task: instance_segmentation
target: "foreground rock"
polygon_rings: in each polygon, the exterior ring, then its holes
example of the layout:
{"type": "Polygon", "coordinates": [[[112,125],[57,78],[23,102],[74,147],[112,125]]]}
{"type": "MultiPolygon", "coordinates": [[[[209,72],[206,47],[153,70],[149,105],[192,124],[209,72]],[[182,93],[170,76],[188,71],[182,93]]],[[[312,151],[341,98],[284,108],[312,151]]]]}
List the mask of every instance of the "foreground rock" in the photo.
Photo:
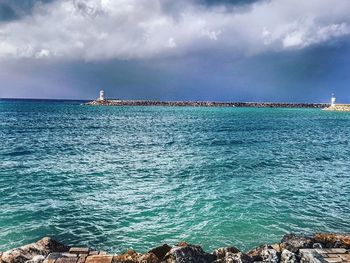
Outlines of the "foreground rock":
{"type": "Polygon", "coordinates": [[[278,263],[280,259],[280,252],[276,250],[273,246],[269,245],[262,245],[264,246],[260,246],[254,249],[249,251],[247,254],[251,257],[253,261],[264,262],[278,263]]]}
{"type": "Polygon", "coordinates": [[[216,249],[211,253],[205,252],[199,245],[193,245],[183,242],[172,247],[166,244],[152,249],[144,254],[139,253],[133,250],[129,250],[124,253],[116,255],[109,255],[105,252],[101,251],[97,251],[87,248],[77,247],[69,248],[50,238],[44,238],[34,243],[2,253],[0,251],[0,263],[106,263],[250,263],[257,262],[261,263],[265,262],[274,263],[350,263],[350,234],[330,234],[318,233],[312,236],[304,236],[292,234],[285,235],[282,239],[280,243],[270,245],[266,244],[255,248],[245,253],[242,252],[234,246],[216,249]]]}
{"type": "Polygon", "coordinates": [[[320,244],[323,248],[343,248],[350,249],[350,234],[332,234],[316,233],[314,236],[314,244],[316,243],[320,244]]]}
{"type": "Polygon", "coordinates": [[[161,260],[166,256],[169,251],[170,253],[171,248],[172,247],[166,244],[162,244],[164,245],[155,248],[149,251],[148,253],[152,253],[160,260],[161,260]]]}
{"type": "MultiPolygon", "coordinates": [[[[125,253],[120,255],[115,255],[113,258],[112,262],[114,263],[131,262],[139,262],[142,255],[133,250],[129,250],[125,253]]],[[[151,262],[153,261],[148,261],[151,262]]]]}
{"type": "Polygon", "coordinates": [[[167,263],[175,263],[180,262],[197,263],[195,262],[202,263],[206,263],[213,262],[217,259],[215,255],[206,253],[200,246],[192,245],[185,243],[180,243],[174,247],[166,254],[162,260],[162,262],[167,263]]]}
{"type": "Polygon", "coordinates": [[[282,239],[281,243],[281,247],[284,249],[286,249],[294,253],[296,253],[302,248],[312,248],[315,241],[313,237],[296,235],[294,234],[286,234],[282,239]]]}
{"type": "Polygon", "coordinates": [[[300,261],[300,257],[299,257],[294,253],[286,249],[284,249],[281,254],[280,262],[283,263],[293,263],[298,262],[300,261]]]}
{"type": "Polygon", "coordinates": [[[30,261],[31,263],[40,262],[50,253],[55,252],[65,252],[69,250],[69,247],[65,246],[54,240],[47,237],[42,239],[35,243],[30,244],[4,252],[1,257],[0,262],[7,263],[21,263],[30,261]]]}

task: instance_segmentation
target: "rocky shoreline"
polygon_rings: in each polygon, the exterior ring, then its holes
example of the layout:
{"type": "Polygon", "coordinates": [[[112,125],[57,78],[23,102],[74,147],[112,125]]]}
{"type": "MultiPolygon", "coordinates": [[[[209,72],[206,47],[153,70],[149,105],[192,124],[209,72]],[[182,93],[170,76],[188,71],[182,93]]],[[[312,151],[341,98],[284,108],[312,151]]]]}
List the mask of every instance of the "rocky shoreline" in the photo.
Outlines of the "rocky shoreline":
{"type": "Polygon", "coordinates": [[[85,103],[84,105],[99,106],[172,106],[185,107],[183,106],[200,107],[251,107],[274,108],[319,108],[323,109],[329,106],[329,104],[323,103],[294,103],[254,102],[221,102],[199,101],[162,101],[140,100],[116,100],[110,99],[108,100],[96,100],[85,103]]]}
{"type": "Polygon", "coordinates": [[[105,252],[82,247],[72,247],[66,246],[48,237],[42,239],[37,242],[4,252],[0,252],[0,263],[111,263],[200,263],[251,263],[255,262],[288,263],[350,263],[350,234],[333,234],[317,233],[311,236],[304,236],[292,234],[285,235],[279,244],[265,244],[248,251],[244,252],[233,246],[229,247],[220,248],[210,252],[206,252],[199,246],[182,242],[172,246],[166,244],[152,249],[146,253],[140,254],[133,250],[129,250],[121,254],[109,254],[105,252]]]}

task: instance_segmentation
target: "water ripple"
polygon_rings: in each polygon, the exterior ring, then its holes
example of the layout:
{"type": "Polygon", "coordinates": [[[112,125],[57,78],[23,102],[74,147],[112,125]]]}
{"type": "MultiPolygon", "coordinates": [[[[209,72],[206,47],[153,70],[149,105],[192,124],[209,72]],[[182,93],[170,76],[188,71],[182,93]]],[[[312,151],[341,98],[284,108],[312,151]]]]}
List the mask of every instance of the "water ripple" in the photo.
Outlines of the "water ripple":
{"type": "Polygon", "coordinates": [[[348,220],[350,216],[350,153],[348,136],[350,132],[350,115],[311,109],[180,108],[162,107],[86,107],[71,103],[37,103],[0,101],[0,139],[2,143],[0,150],[0,250],[5,250],[50,235],[68,244],[89,246],[117,253],[129,247],[142,251],[165,242],[174,243],[182,240],[202,244],[206,249],[234,244],[244,249],[266,242],[278,241],[283,233],[292,232],[337,231],[343,232],[350,231],[348,220]]]}

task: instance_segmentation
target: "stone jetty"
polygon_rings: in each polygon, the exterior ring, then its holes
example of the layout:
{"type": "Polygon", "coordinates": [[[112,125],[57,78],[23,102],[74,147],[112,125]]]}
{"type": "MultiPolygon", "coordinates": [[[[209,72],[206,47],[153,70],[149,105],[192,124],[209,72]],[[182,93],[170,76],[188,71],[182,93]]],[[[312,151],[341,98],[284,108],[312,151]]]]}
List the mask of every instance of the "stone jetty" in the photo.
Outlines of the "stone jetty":
{"type": "Polygon", "coordinates": [[[210,252],[204,251],[201,246],[189,244],[185,242],[181,242],[173,246],[165,244],[161,246],[154,248],[143,254],[137,252],[133,250],[128,250],[120,254],[110,254],[104,251],[97,251],[93,249],[84,247],[68,247],[48,237],[42,239],[37,242],[7,251],[0,254],[0,263],[255,263],[336,263],[350,263],[350,234],[331,234],[317,233],[311,236],[304,236],[292,234],[285,235],[279,244],[265,244],[248,251],[244,252],[233,246],[220,248],[210,252]]]}
{"type": "Polygon", "coordinates": [[[231,102],[197,101],[163,101],[141,100],[129,100],[100,99],[85,103],[85,105],[100,106],[177,106],[208,107],[252,107],[275,108],[319,108],[323,109],[329,106],[329,104],[321,103],[289,103],[267,102],[231,102]]]}

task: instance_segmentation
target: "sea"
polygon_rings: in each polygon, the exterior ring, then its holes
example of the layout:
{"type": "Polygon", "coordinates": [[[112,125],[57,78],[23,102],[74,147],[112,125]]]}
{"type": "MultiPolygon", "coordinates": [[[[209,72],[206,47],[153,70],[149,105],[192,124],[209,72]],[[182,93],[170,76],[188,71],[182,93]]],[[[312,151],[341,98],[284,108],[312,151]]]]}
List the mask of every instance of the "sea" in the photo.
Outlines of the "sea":
{"type": "Polygon", "coordinates": [[[24,245],[48,235],[68,245],[87,246],[115,253],[131,248],[144,252],[163,243],[174,244],[183,241],[201,245],[207,252],[218,247],[234,245],[242,250],[247,250],[261,244],[279,242],[285,233],[309,234],[316,232],[350,232],[350,113],[323,111],[319,109],[192,107],[179,107],[85,106],[81,101],[11,100],[1,99],[0,107],[0,251],[24,245]]]}

